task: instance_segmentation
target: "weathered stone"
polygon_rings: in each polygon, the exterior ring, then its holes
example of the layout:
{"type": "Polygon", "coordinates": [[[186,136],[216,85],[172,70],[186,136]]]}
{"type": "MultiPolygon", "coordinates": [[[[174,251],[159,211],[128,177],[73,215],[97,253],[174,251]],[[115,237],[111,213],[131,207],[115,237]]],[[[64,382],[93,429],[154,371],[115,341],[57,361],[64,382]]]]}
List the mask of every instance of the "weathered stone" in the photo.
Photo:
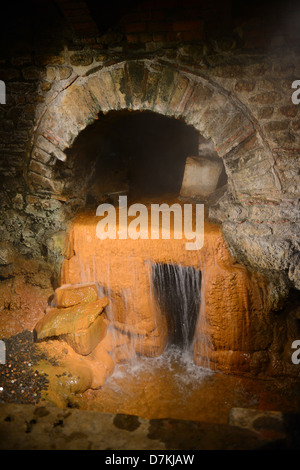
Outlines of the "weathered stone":
{"type": "Polygon", "coordinates": [[[298,111],[298,107],[294,105],[287,105],[280,108],[279,107],[279,112],[283,115],[287,117],[294,117],[297,115],[298,111]]]}
{"type": "Polygon", "coordinates": [[[101,72],[98,77],[102,87],[102,89],[104,92],[110,109],[117,109],[119,108],[119,104],[116,93],[115,89],[115,85],[111,75],[109,71],[105,72],[101,72]]]}
{"type": "Polygon", "coordinates": [[[1,312],[0,337],[2,338],[11,336],[27,329],[32,331],[34,326],[43,314],[49,296],[53,294],[50,280],[51,274],[48,266],[33,259],[24,259],[21,255],[19,251],[15,249],[14,257],[9,244],[8,246],[10,254],[6,253],[6,261],[10,262],[9,267],[11,268],[9,274],[9,279],[0,282],[0,308],[1,312]]]}
{"type": "Polygon", "coordinates": [[[66,257],[68,259],[72,254],[68,249],[67,236],[65,231],[61,231],[53,234],[48,238],[46,243],[48,250],[57,255],[66,257]]]}
{"type": "Polygon", "coordinates": [[[128,62],[126,67],[129,79],[131,92],[131,104],[136,110],[144,100],[145,88],[144,82],[146,70],[143,63],[135,62],[128,62]]]}
{"type": "Polygon", "coordinates": [[[83,88],[75,85],[71,86],[66,89],[62,98],[60,108],[55,110],[55,114],[60,113],[72,122],[77,127],[78,131],[83,129],[91,122],[96,119],[98,110],[97,111],[96,105],[87,91],[83,88]]]}
{"type": "Polygon", "coordinates": [[[13,262],[16,254],[15,250],[13,247],[9,242],[1,241],[0,244],[0,265],[7,265],[13,262]]]}
{"type": "Polygon", "coordinates": [[[46,69],[46,76],[47,80],[51,81],[55,80],[56,76],[56,68],[52,66],[48,66],[46,69]]]}
{"type": "Polygon", "coordinates": [[[136,355],[136,351],[134,347],[130,342],[128,345],[123,345],[115,348],[113,352],[112,358],[115,364],[119,364],[121,363],[128,362],[133,359],[136,355]]]}
{"type": "Polygon", "coordinates": [[[144,105],[149,109],[153,108],[156,97],[157,96],[158,86],[160,75],[154,70],[149,70],[147,74],[147,79],[145,85],[144,105]]]}
{"type": "Polygon", "coordinates": [[[98,103],[98,107],[99,111],[103,111],[104,112],[109,110],[109,105],[107,101],[105,93],[102,87],[98,77],[94,76],[96,77],[93,77],[89,78],[86,86],[89,91],[98,103]]]}
{"type": "Polygon", "coordinates": [[[161,112],[166,112],[167,106],[173,93],[178,75],[178,72],[168,68],[164,68],[163,72],[160,79],[158,87],[158,91],[155,103],[155,109],[161,112]]]}
{"type": "Polygon", "coordinates": [[[251,102],[264,105],[271,105],[281,100],[281,94],[277,92],[273,91],[269,91],[271,92],[267,92],[258,94],[251,98],[250,99],[251,102]]]}
{"type": "Polygon", "coordinates": [[[280,239],[273,236],[265,237],[253,237],[245,238],[241,233],[238,237],[237,230],[224,223],[224,231],[226,238],[232,246],[238,247],[239,253],[238,258],[243,259],[246,264],[259,266],[261,270],[271,271],[274,270],[279,272],[288,269],[290,256],[292,250],[291,243],[287,240],[280,239]]]}
{"type": "Polygon", "coordinates": [[[294,120],[291,122],[291,126],[293,130],[293,131],[298,132],[300,129],[300,120],[294,120]]]}
{"type": "MultiPolygon", "coordinates": [[[[42,135],[38,135],[37,139],[35,144],[38,149],[36,154],[40,154],[40,157],[43,161],[43,163],[48,163],[47,158],[45,154],[49,155],[50,159],[54,157],[58,159],[58,160],[65,161],[66,159],[66,155],[56,146],[48,140],[42,135]],[[44,151],[41,153],[38,151],[40,150],[44,151]]],[[[36,151],[36,149],[35,148],[33,151],[34,155],[36,151]]]]}
{"type": "Polygon", "coordinates": [[[14,208],[19,209],[19,210],[23,209],[24,204],[24,200],[22,194],[19,193],[14,197],[13,202],[14,208]]]}
{"type": "Polygon", "coordinates": [[[180,77],[178,77],[169,103],[169,107],[171,114],[175,114],[175,113],[184,97],[186,91],[189,85],[189,79],[181,75],[178,76],[180,77]]]}
{"type": "Polygon", "coordinates": [[[215,191],[222,171],[223,165],[221,160],[213,160],[196,157],[187,157],[186,162],[182,185],[180,192],[180,196],[185,197],[204,199],[215,191]]]}
{"type": "Polygon", "coordinates": [[[52,198],[49,198],[45,199],[40,199],[40,201],[42,208],[48,211],[52,212],[57,210],[61,208],[62,206],[62,204],[57,200],[52,198]]]}
{"type": "Polygon", "coordinates": [[[251,430],[256,432],[261,431],[272,433],[276,435],[276,439],[281,439],[285,436],[286,430],[286,425],[284,421],[284,416],[282,412],[276,411],[261,410],[241,408],[234,408],[230,411],[229,418],[229,423],[234,426],[251,430]]]}
{"type": "Polygon", "coordinates": [[[269,106],[270,107],[266,107],[258,109],[257,113],[258,119],[268,119],[273,115],[274,109],[273,107],[269,106]]]}
{"type": "Polygon", "coordinates": [[[86,328],[76,332],[63,335],[64,340],[73,348],[75,352],[79,354],[84,356],[89,355],[104,337],[105,337],[107,325],[104,315],[99,316],[86,328]]]}
{"type": "Polygon", "coordinates": [[[228,152],[245,140],[250,136],[255,133],[255,129],[251,121],[243,114],[237,111],[234,116],[228,121],[224,120],[225,124],[222,129],[222,122],[219,124],[220,128],[219,132],[214,135],[212,133],[214,142],[219,156],[224,156],[228,152]]]}
{"type": "Polygon", "coordinates": [[[290,264],[289,269],[289,277],[297,289],[300,289],[300,253],[297,253],[293,255],[289,261],[290,264]]]}
{"type": "Polygon", "coordinates": [[[184,109],[187,117],[189,120],[189,114],[190,112],[195,114],[195,118],[197,119],[196,114],[198,113],[198,121],[203,120],[204,122],[203,115],[208,111],[206,111],[209,104],[213,104],[214,109],[222,108],[226,102],[226,98],[221,95],[214,99],[214,92],[210,87],[205,84],[199,83],[195,87],[193,83],[190,83],[190,87],[183,103],[183,108],[181,105],[179,109],[184,109]]]}
{"type": "Polygon", "coordinates": [[[55,290],[55,300],[56,306],[64,308],[73,306],[81,303],[92,302],[96,301],[98,297],[96,285],[92,284],[93,285],[83,286],[82,285],[76,286],[63,286],[55,290]]]}
{"type": "Polygon", "coordinates": [[[71,65],[78,66],[86,66],[90,65],[93,61],[93,60],[92,56],[88,53],[76,53],[70,56],[70,61],[71,65]]]}
{"type": "Polygon", "coordinates": [[[254,90],[255,86],[255,82],[252,80],[238,80],[235,85],[235,90],[239,92],[250,92],[254,90]]]}
{"type": "Polygon", "coordinates": [[[112,80],[113,80],[118,99],[121,109],[126,108],[129,99],[128,96],[128,87],[125,86],[126,80],[125,75],[125,71],[124,67],[120,68],[113,68],[111,71],[112,80]]]}
{"type": "Polygon", "coordinates": [[[165,349],[167,344],[167,324],[165,318],[164,321],[160,322],[160,326],[155,328],[152,332],[147,334],[145,337],[139,336],[134,336],[132,340],[132,347],[134,351],[138,354],[145,356],[151,357],[155,357],[161,355],[165,349]]]}
{"type": "Polygon", "coordinates": [[[77,333],[83,330],[83,331],[89,328],[90,326],[103,311],[103,310],[108,304],[108,298],[104,298],[91,302],[84,302],[81,304],[75,305],[71,307],[61,308],[53,308],[49,310],[43,318],[39,321],[35,327],[37,338],[39,340],[49,337],[53,337],[69,334],[77,333]]]}
{"type": "Polygon", "coordinates": [[[218,77],[227,78],[231,78],[244,77],[246,74],[245,68],[243,66],[239,65],[225,65],[223,66],[219,66],[212,68],[211,73],[212,71],[212,75],[214,75],[218,77]]]}
{"type": "Polygon", "coordinates": [[[285,121],[272,121],[268,122],[264,125],[264,129],[268,132],[275,132],[287,129],[289,125],[289,121],[283,120],[285,121]]]}
{"type": "Polygon", "coordinates": [[[41,83],[40,86],[41,90],[44,91],[48,91],[50,90],[52,85],[51,84],[50,82],[46,81],[45,81],[41,83]]]}
{"type": "Polygon", "coordinates": [[[70,77],[72,73],[72,69],[71,67],[63,66],[58,68],[59,76],[60,80],[65,80],[70,77]]]}
{"type": "MultiPolygon", "coordinates": [[[[266,166],[270,165],[269,158],[264,149],[261,140],[257,134],[253,134],[249,139],[243,141],[240,145],[224,156],[224,163],[227,170],[229,174],[237,175],[238,181],[241,174],[245,179],[243,181],[246,186],[248,179],[244,177],[247,174],[251,178],[257,174],[253,170],[255,165],[266,165],[266,166]]],[[[259,184],[259,180],[257,183],[259,184]]]]}
{"type": "Polygon", "coordinates": [[[52,169],[41,163],[32,159],[30,163],[29,169],[34,172],[39,174],[47,178],[51,178],[52,176],[52,169]]]}
{"type": "Polygon", "coordinates": [[[95,59],[96,62],[104,62],[108,60],[109,59],[109,55],[102,52],[103,53],[100,53],[96,54],[95,59]]]}
{"type": "Polygon", "coordinates": [[[36,173],[30,171],[28,174],[27,179],[28,183],[34,185],[38,186],[42,189],[44,189],[50,191],[59,192],[61,191],[63,186],[61,182],[55,181],[54,181],[36,173]]]}

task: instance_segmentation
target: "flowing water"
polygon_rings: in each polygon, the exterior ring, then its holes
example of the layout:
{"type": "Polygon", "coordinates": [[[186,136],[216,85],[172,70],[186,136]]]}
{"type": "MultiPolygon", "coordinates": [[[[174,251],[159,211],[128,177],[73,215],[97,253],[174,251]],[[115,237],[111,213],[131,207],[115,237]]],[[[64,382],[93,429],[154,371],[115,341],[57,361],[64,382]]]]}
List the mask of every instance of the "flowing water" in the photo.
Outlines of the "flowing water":
{"type": "MultiPolygon", "coordinates": [[[[168,342],[164,351],[159,357],[143,357],[136,355],[130,362],[117,365],[113,373],[100,390],[89,390],[83,394],[85,408],[106,412],[136,415],[150,419],[167,418],[196,420],[210,422],[227,423],[230,410],[235,407],[242,407],[258,409],[283,410],[297,410],[298,404],[292,388],[284,387],[277,381],[263,381],[226,375],[195,365],[193,355],[193,342],[196,325],[206,321],[202,317],[206,306],[201,302],[203,293],[202,272],[192,267],[186,267],[179,264],[149,263],[150,296],[158,302],[159,307],[167,318],[168,330],[168,342]]],[[[134,294],[134,289],[124,295],[124,300],[132,301],[129,297],[134,294]]]]}
{"type": "Polygon", "coordinates": [[[133,240],[129,239],[99,240],[96,236],[97,220],[93,214],[83,214],[76,219],[71,235],[73,256],[65,262],[62,284],[72,284],[97,283],[99,296],[108,295],[110,302],[106,309],[115,348],[122,350],[129,361],[117,363],[111,376],[107,377],[103,386],[97,390],[90,389],[83,393],[78,405],[82,408],[113,413],[132,414],[147,418],[172,418],[198,420],[210,422],[227,422],[230,409],[234,407],[244,407],[287,411],[298,406],[294,398],[293,389],[273,380],[258,380],[227,375],[209,370],[210,360],[209,355],[215,352],[209,343],[211,332],[221,352],[245,351],[251,344],[246,344],[254,335],[249,335],[250,308],[255,326],[268,336],[268,324],[264,319],[265,305],[257,293],[264,290],[264,281],[246,273],[244,268],[233,263],[218,227],[211,224],[206,225],[204,249],[197,251],[186,251],[183,240],[133,240]],[[120,343],[125,339],[131,339],[127,344],[120,343]],[[198,362],[202,367],[194,363],[195,353],[198,362]]]}
{"type": "Polygon", "coordinates": [[[227,423],[230,411],[233,407],[242,407],[254,409],[285,411],[297,411],[299,407],[297,392],[293,387],[276,380],[258,380],[227,375],[209,370],[195,365],[189,352],[183,351],[180,347],[172,345],[167,348],[161,356],[154,358],[138,357],[129,363],[117,365],[113,374],[99,390],[89,390],[83,394],[81,408],[103,412],[135,415],[150,419],[170,418],[217,423],[227,423]]]}
{"type": "Polygon", "coordinates": [[[166,264],[155,264],[152,268],[153,275],[154,295],[156,295],[159,304],[167,318],[168,326],[169,343],[179,345],[184,353],[190,352],[200,309],[201,293],[201,272],[191,267],[183,267],[182,265],[166,264]]]}

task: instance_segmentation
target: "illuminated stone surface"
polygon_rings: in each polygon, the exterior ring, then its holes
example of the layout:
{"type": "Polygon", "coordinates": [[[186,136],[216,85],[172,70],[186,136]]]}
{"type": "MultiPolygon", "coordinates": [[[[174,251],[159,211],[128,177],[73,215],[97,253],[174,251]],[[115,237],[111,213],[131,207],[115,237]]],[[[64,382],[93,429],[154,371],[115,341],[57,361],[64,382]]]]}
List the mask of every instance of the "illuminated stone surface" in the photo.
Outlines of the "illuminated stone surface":
{"type": "Polygon", "coordinates": [[[261,276],[248,271],[233,261],[218,226],[209,223],[205,224],[204,246],[201,250],[189,251],[185,249],[185,239],[155,240],[123,240],[98,239],[96,235],[96,225],[100,219],[91,214],[84,213],[75,218],[69,233],[72,250],[77,254],[65,261],[63,267],[62,284],[75,284],[96,282],[110,299],[107,315],[111,325],[130,337],[130,343],[138,354],[149,356],[158,356],[163,352],[168,341],[168,327],[165,316],[153,292],[151,266],[160,263],[179,264],[185,266],[191,266],[202,272],[201,305],[194,340],[194,358],[197,364],[228,372],[244,372],[250,370],[250,361],[252,353],[266,349],[272,341],[272,330],[269,316],[273,300],[272,285],[261,276]]]}

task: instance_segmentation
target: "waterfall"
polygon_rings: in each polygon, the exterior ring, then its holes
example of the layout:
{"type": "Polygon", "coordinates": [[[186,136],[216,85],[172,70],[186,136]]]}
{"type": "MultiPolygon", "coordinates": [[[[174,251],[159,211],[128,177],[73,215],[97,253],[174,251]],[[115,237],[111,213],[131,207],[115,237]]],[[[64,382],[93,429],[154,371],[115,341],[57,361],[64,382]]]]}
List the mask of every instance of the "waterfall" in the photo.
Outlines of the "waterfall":
{"type": "Polygon", "coordinates": [[[205,323],[204,292],[204,278],[206,270],[206,261],[204,254],[185,249],[185,240],[177,239],[99,239],[96,235],[97,218],[88,212],[78,216],[73,226],[70,238],[74,255],[69,259],[65,260],[63,272],[63,284],[79,284],[94,283],[97,287],[99,297],[108,296],[109,303],[105,310],[108,321],[107,338],[103,344],[109,344],[109,350],[116,364],[139,356],[152,358],[157,357],[173,347],[193,363],[197,336],[205,323]]]}
{"type": "Polygon", "coordinates": [[[191,352],[192,344],[200,308],[201,292],[201,272],[192,267],[185,267],[179,264],[160,264],[153,264],[153,276],[154,292],[157,297],[160,306],[167,319],[169,345],[179,346],[185,352],[191,352]]]}

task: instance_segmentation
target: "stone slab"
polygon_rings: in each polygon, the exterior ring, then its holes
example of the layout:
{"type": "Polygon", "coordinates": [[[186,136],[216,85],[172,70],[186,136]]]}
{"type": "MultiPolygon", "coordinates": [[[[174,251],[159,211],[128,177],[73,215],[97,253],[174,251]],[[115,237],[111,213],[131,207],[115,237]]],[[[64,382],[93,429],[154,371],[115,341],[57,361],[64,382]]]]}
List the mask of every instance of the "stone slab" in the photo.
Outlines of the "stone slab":
{"type": "Polygon", "coordinates": [[[99,456],[105,463],[105,455],[112,455],[112,450],[187,450],[194,454],[198,450],[243,450],[289,448],[293,441],[293,448],[299,449],[299,441],[289,440],[287,435],[281,440],[266,438],[261,438],[257,432],[226,424],[166,419],[149,420],[131,415],[112,414],[66,408],[59,408],[47,406],[10,404],[0,404],[0,450],[103,450],[108,451],[99,456]]]}

